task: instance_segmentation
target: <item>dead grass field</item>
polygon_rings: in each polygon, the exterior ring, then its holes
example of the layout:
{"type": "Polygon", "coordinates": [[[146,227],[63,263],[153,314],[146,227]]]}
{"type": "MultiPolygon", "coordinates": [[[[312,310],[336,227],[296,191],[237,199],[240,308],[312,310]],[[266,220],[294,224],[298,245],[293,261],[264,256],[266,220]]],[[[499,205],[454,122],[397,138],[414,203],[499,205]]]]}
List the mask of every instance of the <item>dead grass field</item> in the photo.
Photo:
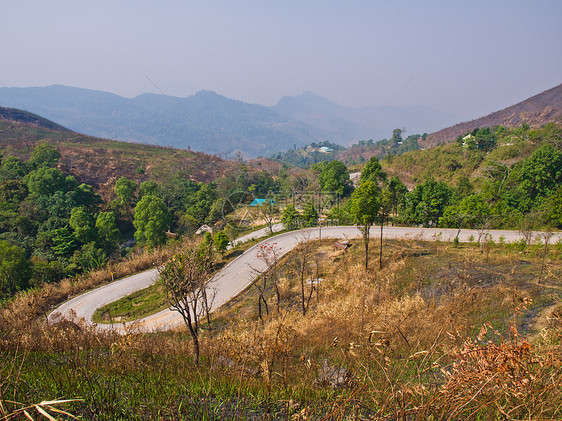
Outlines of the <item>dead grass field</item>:
{"type": "Polygon", "coordinates": [[[318,291],[313,291],[307,313],[303,317],[296,252],[285,256],[279,266],[280,301],[278,310],[273,286],[265,288],[269,314],[257,317],[257,287],[251,287],[216,314],[210,330],[207,325],[201,337],[201,362],[196,367],[191,360],[189,336],[182,332],[119,335],[67,322],[48,327],[42,315],[54,292],[27,293],[5,306],[0,316],[0,395],[2,416],[33,402],[58,398],[79,398],[83,400],[61,404],[64,409],[86,419],[420,419],[562,419],[561,276],[560,246],[552,245],[546,258],[546,270],[539,282],[543,250],[538,246],[491,245],[481,254],[479,246],[467,244],[456,247],[449,243],[412,241],[385,241],[383,269],[379,269],[375,241],[372,247],[372,266],[365,272],[361,242],[357,240],[347,252],[333,250],[330,240],[314,244],[309,263],[311,275],[323,278],[318,291]]]}

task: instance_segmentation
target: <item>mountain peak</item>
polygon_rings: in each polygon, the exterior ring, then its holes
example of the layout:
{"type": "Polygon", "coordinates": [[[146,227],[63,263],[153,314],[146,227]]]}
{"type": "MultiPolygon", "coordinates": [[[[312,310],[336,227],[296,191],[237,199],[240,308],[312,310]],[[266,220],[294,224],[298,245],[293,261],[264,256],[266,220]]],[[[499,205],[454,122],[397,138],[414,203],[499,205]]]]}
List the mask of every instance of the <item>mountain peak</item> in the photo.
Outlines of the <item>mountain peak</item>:
{"type": "Polygon", "coordinates": [[[292,107],[296,106],[301,107],[334,106],[339,106],[326,98],[307,90],[300,94],[295,96],[285,96],[280,99],[275,107],[283,108],[288,107],[292,107]]]}

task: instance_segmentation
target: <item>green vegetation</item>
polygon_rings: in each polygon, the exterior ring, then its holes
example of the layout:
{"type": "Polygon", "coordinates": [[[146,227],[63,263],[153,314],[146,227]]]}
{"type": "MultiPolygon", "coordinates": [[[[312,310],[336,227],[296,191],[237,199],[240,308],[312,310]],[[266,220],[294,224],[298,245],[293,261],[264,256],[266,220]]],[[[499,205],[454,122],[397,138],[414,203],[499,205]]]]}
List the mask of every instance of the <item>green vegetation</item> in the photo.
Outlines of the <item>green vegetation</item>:
{"type": "Polygon", "coordinates": [[[338,152],[346,149],[342,146],[328,141],[324,141],[319,143],[314,142],[299,149],[290,149],[283,153],[281,152],[271,156],[270,158],[291,166],[297,166],[303,168],[307,168],[313,165],[326,161],[328,162],[336,159],[338,152]]]}
{"type": "Polygon", "coordinates": [[[93,317],[94,322],[99,323],[116,323],[133,321],[156,313],[169,307],[168,303],[166,299],[166,294],[161,282],[157,283],[146,288],[139,290],[108,305],[97,309],[93,317]]]}
{"type": "MultiPolygon", "coordinates": [[[[62,171],[68,161],[69,148],[111,144],[112,151],[123,150],[132,157],[129,145],[77,136],[69,132],[57,132],[58,140],[46,140],[54,133],[45,129],[17,126],[8,132],[20,140],[10,149],[4,149],[0,163],[0,240],[23,251],[26,259],[31,262],[32,272],[23,271],[19,281],[10,281],[16,289],[39,285],[46,280],[53,281],[94,269],[110,260],[122,258],[131,248],[133,238],[149,246],[164,243],[166,231],[181,235],[191,235],[203,224],[223,224],[233,218],[229,215],[236,207],[247,205],[254,197],[269,198],[272,212],[262,206],[256,207],[255,217],[268,225],[279,219],[288,227],[312,226],[327,219],[349,224],[354,219],[350,197],[353,190],[345,163],[335,159],[318,162],[308,171],[297,171],[285,166],[273,171],[257,171],[243,163],[232,164],[229,175],[207,183],[192,181],[188,168],[163,166],[140,158],[150,151],[153,159],[169,160],[172,154],[198,156],[192,153],[139,145],[136,168],[144,168],[128,177],[124,175],[102,189],[78,182],[76,177],[62,171]],[[280,198],[290,197],[296,192],[309,192],[309,199],[293,208],[280,198]],[[313,196],[325,192],[339,196],[339,202],[323,202],[313,196]],[[33,132],[46,138],[39,142],[31,140],[33,132]]],[[[527,127],[508,129],[501,127],[479,129],[460,137],[457,142],[429,150],[409,152],[399,156],[389,156],[381,161],[372,156],[362,170],[361,183],[370,180],[380,187],[390,208],[384,206],[374,221],[394,224],[483,229],[561,227],[562,166],[561,129],[551,124],[532,131],[527,127]],[[403,180],[412,186],[408,193],[403,180]]],[[[395,130],[391,142],[398,144],[402,135],[401,130],[395,130]]],[[[232,227],[227,226],[228,240],[235,237],[232,227]]],[[[119,158],[123,164],[128,159],[124,153],[119,158]]],[[[224,247],[226,237],[217,243],[224,247]]]]}

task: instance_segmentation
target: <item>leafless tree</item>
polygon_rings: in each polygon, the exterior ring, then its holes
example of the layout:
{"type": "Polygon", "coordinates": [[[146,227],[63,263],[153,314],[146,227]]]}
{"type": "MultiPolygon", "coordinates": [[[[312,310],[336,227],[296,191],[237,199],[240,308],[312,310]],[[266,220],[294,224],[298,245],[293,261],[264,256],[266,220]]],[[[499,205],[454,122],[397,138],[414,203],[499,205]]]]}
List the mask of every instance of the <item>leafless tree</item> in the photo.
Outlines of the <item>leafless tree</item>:
{"type": "Polygon", "coordinates": [[[194,343],[194,362],[198,365],[199,357],[199,319],[206,312],[209,323],[210,296],[209,279],[212,265],[212,261],[202,248],[193,244],[186,247],[185,253],[179,253],[172,257],[169,261],[159,268],[160,277],[166,290],[168,301],[172,309],[180,313],[188,329],[194,343]]]}
{"type": "Polygon", "coordinates": [[[546,260],[546,257],[548,249],[548,245],[550,241],[551,238],[553,237],[554,233],[552,229],[548,229],[542,233],[541,236],[544,241],[544,248],[542,262],[541,270],[538,282],[540,284],[544,272],[546,260]]]}
{"type": "Polygon", "coordinates": [[[265,203],[261,204],[257,206],[257,210],[259,217],[263,219],[266,223],[267,227],[268,227],[271,234],[273,234],[273,230],[272,227],[276,217],[279,215],[279,208],[273,199],[266,199],[265,203]]]}
{"type": "Polygon", "coordinates": [[[490,233],[488,232],[490,228],[491,224],[491,220],[488,218],[484,219],[482,219],[481,223],[476,227],[478,234],[478,243],[480,246],[480,250],[481,254],[483,254],[485,249],[486,244],[491,237],[490,233]]]}
{"type": "Polygon", "coordinates": [[[267,290],[269,275],[267,271],[261,271],[251,266],[250,266],[253,271],[258,275],[258,278],[254,284],[254,286],[258,292],[258,303],[257,301],[258,309],[258,318],[263,321],[263,316],[264,310],[266,315],[270,314],[269,313],[269,309],[265,295],[267,290]]]}
{"type": "Polygon", "coordinates": [[[301,308],[304,316],[306,315],[315,287],[314,282],[310,282],[310,286],[307,288],[307,281],[310,277],[312,273],[310,265],[310,261],[313,257],[312,244],[310,240],[310,231],[303,231],[301,239],[295,249],[294,266],[294,272],[299,280],[301,288],[301,308]]]}
{"type": "Polygon", "coordinates": [[[519,228],[519,232],[523,237],[527,246],[530,245],[534,235],[533,228],[536,223],[536,214],[530,213],[523,218],[520,223],[519,228]]]}
{"type": "Polygon", "coordinates": [[[505,183],[508,178],[510,174],[511,170],[506,164],[499,162],[491,161],[489,165],[484,168],[482,177],[486,183],[489,190],[495,199],[499,198],[504,187],[505,183]]]}
{"type": "Polygon", "coordinates": [[[279,286],[279,274],[278,261],[281,254],[280,248],[277,245],[277,243],[262,243],[258,248],[257,258],[265,264],[265,269],[261,272],[261,276],[266,278],[264,282],[270,281],[275,291],[276,297],[276,304],[277,312],[280,312],[280,306],[281,296],[279,286]]]}

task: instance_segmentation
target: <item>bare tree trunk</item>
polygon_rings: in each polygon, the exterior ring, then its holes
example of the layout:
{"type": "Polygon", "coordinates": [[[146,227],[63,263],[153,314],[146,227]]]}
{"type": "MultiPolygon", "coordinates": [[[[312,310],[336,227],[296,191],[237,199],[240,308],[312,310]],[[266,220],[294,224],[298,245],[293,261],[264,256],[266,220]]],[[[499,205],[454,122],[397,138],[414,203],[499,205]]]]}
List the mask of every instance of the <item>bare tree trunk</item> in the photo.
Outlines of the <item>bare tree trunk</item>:
{"type": "Polygon", "coordinates": [[[304,278],[304,274],[305,272],[303,267],[301,270],[301,304],[303,316],[306,315],[305,296],[305,291],[304,282],[305,282],[304,278]]]}
{"type": "Polygon", "coordinates": [[[274,285],[276,296],[276,308],[278,314],[280,311],[280,300],[281,300],[279,288],[279,287],[276,281],[274,284],[274,285]]]}
{"type": "Polygon", "coordinates": [[[191,311],[189,305],[184,307],[175,307],[182,316],[187,327],[190,333],[194,345],[193,352],[194,363],[197,365],[199,361],[200,350],[199,346],[198,335],[198,328],[197,317],[196,313],[192,319],[191,311]]]}
{"type": "Polygon", "coordinates": [[[198,334],[194,333],[192,329],[190,327],[190,333],[192,337],[194,349],[193,352],[194,362],[197,366],[199,362],[200,350],[200,349],[198,337],[198,334]]]}
{"type": "Polygon", "coordinates": [[[368,268],[368,258],[369,244],[370,230],[370,226],[365,226],[361,229],[363,236],[364,240],[365,254],[365,269],[367,272],[368,268]]]}
{"type": "Polygon", "coordinates": [[[541,281],[541,279],[542,279],[545,267],[546,257],[548,249],[548,245],[550,240],[554,233],[550,231],[548,231],[544,233],[544,248],[542,262],[541,270],[538,282],[539,285],[541,281]]]}
{"type": "Polygon", "coordinates": [[[379,265],[379,269],[382,269],[383,251],[383,233],[384,219],[382,219],[381,222],[380,242],[380,246],[379,265]]]}
{"type": "Polygon", "coordinates": [[[211,324],[210,311],[207,293],[206,289],[203,285],[202,290],[202,292],[203,304],[207,320],[209,330],[210,329],[212,328],[211,324]]]}

